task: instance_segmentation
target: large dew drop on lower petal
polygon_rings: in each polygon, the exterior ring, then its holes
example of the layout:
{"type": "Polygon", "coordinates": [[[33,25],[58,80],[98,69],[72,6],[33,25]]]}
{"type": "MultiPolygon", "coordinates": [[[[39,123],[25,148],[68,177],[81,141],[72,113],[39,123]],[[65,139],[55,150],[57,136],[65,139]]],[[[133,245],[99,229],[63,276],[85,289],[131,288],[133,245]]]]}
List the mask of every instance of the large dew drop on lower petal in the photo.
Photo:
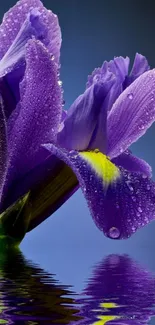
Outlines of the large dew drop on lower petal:
{"type": "Polygon", "coordinates": [[[109,237],[113,239],[118,239],[120,235],[120,233],[119,229],[115,227],[111,227],[109,231],[109,237]]]}

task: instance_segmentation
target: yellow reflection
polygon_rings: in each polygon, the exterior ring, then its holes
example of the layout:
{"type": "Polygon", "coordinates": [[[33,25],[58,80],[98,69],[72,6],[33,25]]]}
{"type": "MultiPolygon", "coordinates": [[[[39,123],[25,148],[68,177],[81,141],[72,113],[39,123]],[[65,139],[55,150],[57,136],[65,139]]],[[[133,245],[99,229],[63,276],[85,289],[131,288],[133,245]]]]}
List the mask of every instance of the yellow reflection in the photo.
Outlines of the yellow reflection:
{"type": "Polygon", "coordinates": [[[98,318],[99,320],[92,324],[95,325],[102,325],[106,324],[106,322],[110,321],[121,318],[118,316],[111,316],[107,315],[109,316],[98,316],[98,318]]]}
{"type": "Polygon", "coordinates": [[[119,307],[116,303],[112,303],[108,302],[106,303],[102,303],[101,302],[100,307],[108,309],[108,308],[112,309],[110,308],[118,308],[119,307]]]}
{"type": "MultiPolygon", "coordinates": [[[[101,315],[97,316],[97,318],[100,319],[91,325],[103,325],[107,323],[109,321],[116,320],[114,319],[118,319],[122,318],[120,316],[110,315],[101,315]]],[[[120,306],[115,303],[111,302],[103,302],[102,304],[101,302],[99,306],[102,308],[108,309],[117,308],[120,306]]],[[[101,313],[101,310],[97,310],[100,311],[101,313]]]]}

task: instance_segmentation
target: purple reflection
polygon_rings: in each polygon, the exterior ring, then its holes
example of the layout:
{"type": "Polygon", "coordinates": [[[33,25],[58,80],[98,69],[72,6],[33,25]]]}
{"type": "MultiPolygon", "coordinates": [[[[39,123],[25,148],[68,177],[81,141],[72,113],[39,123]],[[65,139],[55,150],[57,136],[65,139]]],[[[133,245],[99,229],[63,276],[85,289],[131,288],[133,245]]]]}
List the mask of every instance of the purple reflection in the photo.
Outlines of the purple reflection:
{"type": "Polygon", "coordinates": [[[108,325],[113,324],[121,325],[125,324],[132,325],[148,324],[151,317],[155,315],[155,309],[152,308],[155,306],[155,275],[143,267],[126,255],[123,256],[119,255],[109,255],[99,264],[95,268],[92,277],[89,279],[82,295],[84,297],[78,301],[81,305],[80,315],[84,318],[76,324],[85,325],[83,324],[103,325],[108,322],[108,325]]]}

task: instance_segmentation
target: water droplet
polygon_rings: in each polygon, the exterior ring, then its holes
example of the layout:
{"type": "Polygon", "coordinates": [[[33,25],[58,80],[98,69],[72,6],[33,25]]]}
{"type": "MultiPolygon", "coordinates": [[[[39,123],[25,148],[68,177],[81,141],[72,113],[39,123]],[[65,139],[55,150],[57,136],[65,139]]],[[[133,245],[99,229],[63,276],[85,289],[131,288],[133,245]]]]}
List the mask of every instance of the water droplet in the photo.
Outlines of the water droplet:
{"type": "Polygon", "coordinates": [[[93,78],[93,82],[98,82],[100,78],[99,75],[95,75],[93,78]]]}
{"type": "Polygon", "coordinates": [[[134,190],[131,182],[130,181],[126,181],[126,183],[130,191],[133,191],[134,190]]]}
{"type": "Polygon", "coordinates": [[[138,207],[138,210],[141,214],[142,212],[142,211],[141,207],[138,207]]]}
{"type": "Polygon", "coordinates": [[[120,233],[119,229],[115,227],[111,227],[109,231],[109,237],[113,239],[115,239],[119,238],[120,234],[120,233]]]}
{"type": "Polygon", "coordinates": [[[58,82],[59,87],[60,86],[62,86],[62,81],[60,79],[58,82]]]}
{"type": "Polygon", "coordinates": [[[147,175],[143,174],[142,177],[144,179],[148,178],[147,177],[147,175]]]}
{"type": "Polygon", "coordinates": [[[99,149],[95,149],[94,151],[95,153],[99,153],[99,149]]]}
{"type": "Polygon", "coordinates": [[[150,190],[150,186],[151,185],[147,184],[147,190],[150,190]]]}
{"type": "Polygon", "coordinates": [[[128,99],[132,100],[133,98],[133,94],[131,93],[127,95],[128,99]]]}
{"type": "Polygon", "coordinates": [[[69,153],[70,154],[74,154],[76,152],[74,150],[70,150],[69,153]]]}

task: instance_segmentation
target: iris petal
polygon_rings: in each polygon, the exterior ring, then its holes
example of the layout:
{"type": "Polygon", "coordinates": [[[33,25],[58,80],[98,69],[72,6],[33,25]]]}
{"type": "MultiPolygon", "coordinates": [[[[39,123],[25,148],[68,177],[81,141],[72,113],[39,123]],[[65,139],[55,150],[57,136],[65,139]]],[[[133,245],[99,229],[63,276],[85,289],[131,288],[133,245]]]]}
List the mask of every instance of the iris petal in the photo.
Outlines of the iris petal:
{"type": "Polygon", "coordinates": [[[80,153],[73,151],[68,152],[62,149],[57,148],[50,144],[48,144],[43,146],[48,149],[51,153],[56,155],[60,159],[64,161],[73,171],[76,175],[89,207],[93,218],[98,228],[107,236],[114,239],[121,239],[129,237],[138,229],[155,219],[155,184],[145,176],[134,173],[130,173],[122,169],[118,170],[118,168],[113,164],[102,154],[97,152],[92,154],[96,155],[95,159],[88,153],[80,153]]]}
{"type": "Polygon", "coordinates": [[[132,82],[145,72],[149,70],[150,68],[150,67],[146,58],[142,55],[138,53],[136,53],[132,69],[130,75],[126,77],[126,78],[123,85],[124,87],[125,88],[129,86],[132,82]]]}
{"type": "Polygon", "coordinates": [[[125,81],[128,74],[129,62],[129,58],[127,57],[125,58],[121,57],[117,57],[110,61],[109,62],[105,61],[101,67],[94,70],[90,76],[88,76],[88,80],[86,84],[87,88],[94,84],[98,82],[105,82],[113,78],[114,80],[113,85],[110,90],[109,95],[108,102],[107,100],[106,107],[107,111],[110,111],[114,103],[123,90],[123,84],[125,81]]]}
{"type": "Polygon", "coordinates": [[[59,62],[60,51],[61,41],[61,33],[59,25],[57,16],[50,11],[45,8],[40,0],[19,0],[17,4],[10,9],[5,15],[2,23],[0,27],[0,60],[4,56],[15,39],[22,25],[26,19],[28,14],[33,8],[37,8],[41,15],[40,19],[42,23],[46,26],[47,32],[44,39],[42,41],[52,55],[54,55],[57,63],[59,62]]]}
{"type": "Polygon", "coordinates": [[[144,160],[137,157],[131,154],[131,153],[128,149],[127,151],[117,157],[112,160],[115,165],[122,167],[127,170],[131,172],[137,172],[147,176],[147,177],[151,177],[152,175],[152,169],[150,165],[145,161],[144,160]]]}
{"type": "Polygon", "coordinates": [[[9,147],[9,169],[7,177],[8,185],[15,178],[13,177],[19,178],[44,160],[46,156],[42,152],[40,146],[42,142],[51,139],[50,141],[55,142],[57,131],[61,118],[61,114],[62,92],[58,82],[57,70],[57,66],[50,56],[46,48],[39,42],[34,40],[30,40],[27,47],[26,54],[26,69],[25,76],[21,84],[20,90],[21,96],[21,100],[16,108],[11,115],[8,121],[9,147]]]}
{"type": "Polygon", "coordinates": [[[54,154],[60,159],[64,161],[73,171],[76,175],[89,207],[93,218],[98,228],[103,231],[105,235],[111,238],[116,239],[128,238],[138,229],[155,219],[155,184],[145,176],[134,173],[130,173],[122,169],[120,170],[106,158],[103,154],[97,152],[92,154],[97,156],[93,159],[89,153],[79,153],[75,151],[67,152],[50,144],[48,144],[43,146],[54,154]]]}
{"type": "Polygon", "coordinates": [[[101,131],[102,135],[101,140],[97,146],[102,146],[103,153],[106,145],[106,128],[107,106],[106,104],[108,99],[108,95],[114,81],[113,79],[104,83],[100,82],[93,85],[86,90],[84,94],[78,97],[72,105],[68,112],[66,119],[64,121],[64,125],[62,129],[58,134],[58,144],[62,147],[69,149],[83,150],[89,147],[92,139],[92,144],[91,149],[94,144],[92,137],[96,127],[101,119],[102,125],[102,129],[101,131]]]}
{"type": "Polygon", "coordinates": [[[108,116],[107,125],[107,130],[108,146],[107,155],[112,158],[116,157],[127,149],[131,144],[139,139],[146,131],[152,124],[155,120],[155,68],[143,74],[133,82],[130,86],[126,88],[116,101],[111,110],[108,116]]]}
{"type": "Polygon", "coordinates": [[[124,58],[122,57],[115,57],[114,60],[108,61],[110,62],[105,61],[101,67],[94,70],[90,76],[88,76],[87,87],[89,87],[93,84],[99,81],[104,81],[109,79],[110,77],[111,79],[111,74],[112,74],[116,77],[119,82],[123,83],[123,82],[128,74],[129,63],[130,61],[128,57],[124,58]]]}
{"type": "Polygon", "coordinates": [[[12,70],[15,65],[24,58],[25,54],[25,46],[29,39],[30,39],[34,36],[37,39],[44,39],[47,31],[46,30],[46,26],[39,20],[40,14],[38,10],[33,9],[23,24],[21,28],[14,41],[0,62],[0,78],[12,70]]]}

